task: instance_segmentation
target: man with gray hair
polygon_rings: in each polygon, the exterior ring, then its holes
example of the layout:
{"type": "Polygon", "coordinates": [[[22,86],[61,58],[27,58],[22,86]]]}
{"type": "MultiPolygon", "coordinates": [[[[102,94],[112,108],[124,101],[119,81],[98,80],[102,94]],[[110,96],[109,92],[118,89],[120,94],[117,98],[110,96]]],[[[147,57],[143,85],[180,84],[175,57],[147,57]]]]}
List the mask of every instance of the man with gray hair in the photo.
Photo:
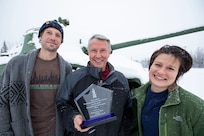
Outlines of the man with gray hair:
{"type": "MultiPolygon", "coordinates": [[[[109,56],[112,52],[110,40],[104,36],[99,34],[97,34],[92,36],[88,42],[88,49],[89,61],[86,67],[77,70],[68,75],[57,97],[57,102],[58,110],[62,111],[63,117],[63,123],[68,135],[85,136],[125,136],[129,135],[130,116],[130,106],[131,108],[130,99],[130,91],[128,81],[123,74],[118,71],[114,70],[114,68],[108,61],[109,56]],[[85,120],[84,116],[81,113],[77,106],[84,106],[81,104],[77,105],[75,101],[77,97],[90,87],[91,85],[96,86],[103,89],[99,91],[104,91],[105,89],[109,89],[113,91],[112,97],[112,101],[110,109],[112,113],[114,113],[117,119],[97,125],[89,126],[85,128],[81,126],[85,120]]],[[[92,95],[96,96],[95,89],[92,95]]]]}

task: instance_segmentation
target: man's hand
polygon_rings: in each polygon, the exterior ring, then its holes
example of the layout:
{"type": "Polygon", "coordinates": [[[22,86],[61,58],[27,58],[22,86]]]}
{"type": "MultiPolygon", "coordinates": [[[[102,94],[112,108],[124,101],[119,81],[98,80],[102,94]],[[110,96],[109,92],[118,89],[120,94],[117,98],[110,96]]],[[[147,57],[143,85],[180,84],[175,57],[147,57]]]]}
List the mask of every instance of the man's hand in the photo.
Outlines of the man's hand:
{"type": "Polygon", "coordinates": [[[76,115],[74,119],[74,125],[77,130],[78,131],[83,132],[87,132],[91,127],[83,129],[82,129],[80,125],[81,125],[83,121],[83,117],[80,115],[76,115]]]}

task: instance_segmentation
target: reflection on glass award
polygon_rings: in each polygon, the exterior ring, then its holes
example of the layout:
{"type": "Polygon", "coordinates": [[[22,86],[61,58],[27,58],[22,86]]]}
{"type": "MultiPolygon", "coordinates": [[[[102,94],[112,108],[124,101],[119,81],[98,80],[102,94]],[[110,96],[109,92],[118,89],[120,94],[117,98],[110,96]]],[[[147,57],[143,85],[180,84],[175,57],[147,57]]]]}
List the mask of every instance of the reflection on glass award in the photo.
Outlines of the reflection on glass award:
{"type": "Polygon", "coordinates": [[[80,95],[76,97],[74,101],[77,106],[80,113],[84,118],[84,120],[82,124],[82,127],[87,127],[94,126],[106,123],[117,119],[117,118],[114,113],[111,112],[112,101],[113,91],[109,89],[93,84],[91,84],[88,88],[83,91],[80,95]]]}

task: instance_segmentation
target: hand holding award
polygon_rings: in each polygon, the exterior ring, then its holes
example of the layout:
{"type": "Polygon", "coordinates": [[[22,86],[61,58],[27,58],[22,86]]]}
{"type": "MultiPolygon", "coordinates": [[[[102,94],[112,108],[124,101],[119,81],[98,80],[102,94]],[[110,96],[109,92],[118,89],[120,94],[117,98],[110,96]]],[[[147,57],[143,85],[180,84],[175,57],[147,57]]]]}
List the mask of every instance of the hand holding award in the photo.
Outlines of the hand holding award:
{"type": "Polygon", "coordinates": [[[83,116],[84,120],[81,126],[81,128],[94,126],[106,123],[117,119],[117,118],[114,113],[111,112],[112,100],[113,91],[109,89],[93,84],[91,84],[88,88],[83,91],[80,95],[75,98],[75,104],[77,105],[78,109],[82,116],[83,116]]]}

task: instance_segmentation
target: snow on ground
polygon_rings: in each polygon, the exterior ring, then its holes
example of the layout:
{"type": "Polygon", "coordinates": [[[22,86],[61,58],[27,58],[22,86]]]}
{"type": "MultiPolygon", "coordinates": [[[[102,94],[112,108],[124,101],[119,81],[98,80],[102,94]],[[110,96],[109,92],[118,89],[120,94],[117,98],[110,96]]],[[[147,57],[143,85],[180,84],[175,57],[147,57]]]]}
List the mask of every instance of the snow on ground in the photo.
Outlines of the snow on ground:
{"type": "Polygon", "coordinates": [[[204,68],[191,68],[190,71],[189,71],[185,74],[179,79],[178,84],[185,89],[202,98],[203,100],[204,98],[204,90],[202,77],[204,74],[204,68]]]}

